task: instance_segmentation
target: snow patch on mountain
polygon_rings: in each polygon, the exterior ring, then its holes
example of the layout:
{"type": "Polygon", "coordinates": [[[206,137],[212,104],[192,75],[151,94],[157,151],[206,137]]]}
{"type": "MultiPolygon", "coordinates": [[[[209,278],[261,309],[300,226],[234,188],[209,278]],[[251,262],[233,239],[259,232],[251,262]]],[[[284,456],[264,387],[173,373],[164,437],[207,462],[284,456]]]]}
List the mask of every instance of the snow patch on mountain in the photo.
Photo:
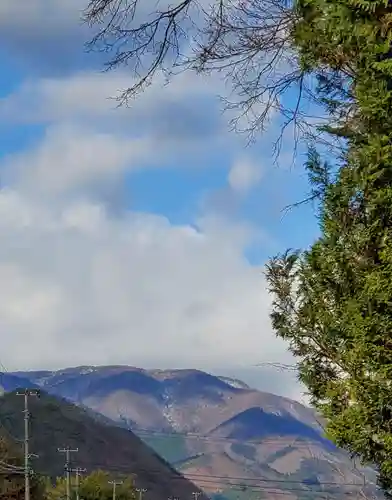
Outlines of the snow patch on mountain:
{"type": "Polygon", "coordinates": [[[169,389],[165,388],[162,393],[162,398],[164,402],[164,407],[163,405],[162,413],[164,417],[167,421],[171,428],[175,431],[177,431],[181,429],[175,417],[175,409],[172,403],[172,399],[169,389]]]}
{"type": "Polygon", "coordinates": [[[84,367],[79,371],[80,375],[86,375],[97,371],[98,370],[94,367],[84,367]]]}
{"type": "Polygon", "coordinates": [[[233,379],[228,377],[220,376],[219,375],[218,379],[230,386],[237,389],[243,389],[247,390],[251,388],[245,383],[237,379],[233,379]]]}

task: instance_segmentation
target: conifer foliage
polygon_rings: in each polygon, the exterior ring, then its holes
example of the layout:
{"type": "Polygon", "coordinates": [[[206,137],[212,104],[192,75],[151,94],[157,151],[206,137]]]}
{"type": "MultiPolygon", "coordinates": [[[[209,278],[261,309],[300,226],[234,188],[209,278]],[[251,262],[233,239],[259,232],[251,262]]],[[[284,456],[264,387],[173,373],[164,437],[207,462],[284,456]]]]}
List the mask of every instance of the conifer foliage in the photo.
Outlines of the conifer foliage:
{"type": "MultiPolygon", "coordinates": [[[[297,356],[300,378],[307,386],[313,402],[329,420],[328,432],[335,442],[366,462],[375,463],[379,470],[380,482],[386,492],[392,493],[392,104],[392,0],[211,0],[209,10],[203,0],[179,0],[147,12],[146,21],[138,23],[143,13],[140,0],[90,0],[85,19],[99,30],[90,45],[112,54],[107,65],[110,70],[126,64],[133,68],[136,79],[122,95],[119,102],[126,102],[149,84],[156,73],[173,75],[173,68],[195,69],[200,72],[223,71],[238,93],[245,113],[254,108],[279,110],[289,123],[298,121],[299,102],[291,109],[286,109],[282,100],[286,90],[299,85],[299,98],[310,96],[318,105],[322,105],[330,119],[321,131],[338,142],[341,150],[338,159],[322,158],[316,149],[310,149],[306,166],[312,187],[312,198],[318,200],[321,236],[307,251],[289,251],[272,259],[267,268],[267,277],[274,300],[272,322],[277,335],[287,340],[293,353],[297,356]],[[183,60],[183,43],[188,42],[196,24],[194,56],[183,60]],[[303,82],[317,80],[316,91],[303,82]],[[148,69],[140,76],[138,70],[144,67],[148,69]],[[201,18],[205,24],[197,27],[201,18]]],[[[252,130],[263,130],[267,114],[262,112],[252,124],[252,130]]]]}
{"type": "Polygon", "coordinates": [[[392,4],[385,0],[298,0],[296,7],[300,19],[293,32],[303,69],[316,75],[318,83],[317,94],[334,120],[324,132],[344,139],[345,147],[339,159],[329,166],[313,148],[309,153],[306,166],[312,187],[312,194],[318,201],[321,236],[305,251],[288,251],[271,259],[267,268],[267,278],[274,297],[272,323],[277,335],[288,341],[292,352],[297,356],[300,379],[307,386],[312,402],[328,419],[327,433],[335,442],[366,462],[377,464],[381,487],[392,497],[392,84],[391,42],[392,38],[392,4]]]}

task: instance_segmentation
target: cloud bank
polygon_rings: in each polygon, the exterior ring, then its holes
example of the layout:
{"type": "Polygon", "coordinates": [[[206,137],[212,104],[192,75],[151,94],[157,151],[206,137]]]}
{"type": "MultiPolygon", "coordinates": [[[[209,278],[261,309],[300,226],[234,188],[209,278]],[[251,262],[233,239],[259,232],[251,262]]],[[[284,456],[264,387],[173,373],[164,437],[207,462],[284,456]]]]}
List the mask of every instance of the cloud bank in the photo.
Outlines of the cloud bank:
{"type": "MultiPolygon", "coordinates": [[[[229,133],[216,96],[223,82],[206,80],[185,73],[166,88],[160,80],[129,108],[117,108],[112,98],[129,83],[129,75],[123,72],[100,75],[72,55],[85,35],[77,20],[83,3],[78,0],[70,2],[31,0],[23,11],[20,3],[11,0],[0,3],[0,37],[27,73],[0,102],[0,123],[19,130],[39,129],[40,133],[31,144],[21,143],[17,151],[0,157],[3,186],[0,192],[0,332],[3,340],[1,359],[8,369],[57,368],[71,365],[120,363],[151,367],[196,367],[233,374],[246,372],[255,385],[258,369],[249,374],[250,367],[264,361],[292,362],[285,344],[273,336],[268,315],[270,302],[260,263],[254,264],[245,257],[247,249],[254,244],[263,245],[268,240],[263,229],[230,217],[229,213],[207,204],[189,216],[186,223],[174,223],[167,215],[134,209],[131,199],[116,213],[101,193],[110,188],[119,198],[122,185],[137,172],[153,173],[159,170],[222,169],[226,172],[226,186],[238,200],[264,181],[264,163],[244,154],[239,139],[229,133]],[[56,43],[58,48],[57,59],[51,51],[56,43]],[[36,73],[30,71],[39,57],[36,73]]],[[[284,394],[297,396],[300,392],[295,379],[285,380],[284,394]]]]}

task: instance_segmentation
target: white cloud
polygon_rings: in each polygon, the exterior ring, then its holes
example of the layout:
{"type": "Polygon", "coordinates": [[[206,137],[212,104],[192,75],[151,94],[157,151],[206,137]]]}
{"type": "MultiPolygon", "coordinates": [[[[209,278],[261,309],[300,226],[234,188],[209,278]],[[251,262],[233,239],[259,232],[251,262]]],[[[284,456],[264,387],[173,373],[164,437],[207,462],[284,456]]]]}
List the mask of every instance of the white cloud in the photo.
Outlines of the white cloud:
{"type": "MultiPolygon", "coordinates": [[[[0,101],[0,121],[22,127],[31,124],[41,124],[45,126],[45,133],[32,149],[15,154],[2,160],[3,178],[7,184],[17,182],[19,189],[34,191],[40,195],[56,195],[74,190],[95,188],[102,183],[119,181],[126,172],[134,171],[146,165],[158,167],[166,162],[178,162],[179,158],[187,156],[184,167],[198,163],[201,167],[212,151],[227,143],[227,129],[219,112],[219,102],[204,78],[190,78],[190,73],[184,73],[170,85],[164,86],[160,79],[129,107],[116,108],[116,102],[111,99],[130,82],[124,73],[109,73],[81,72],[68,77],[35,79],[22,83],[20,87],[0,101]]],[[[227,150],[233,148],[236,142],[232,140],[227,150]]]]}
{"type": "Polygon", "coordinates": [[[3,0],[0,4],[0,26],[11,28],[19,28],[23,27],[28,29],[30,33],[34,30],[40,32],[47,30],[55,30],[60,28],[69,29],[69,24],[79,20],[82,11],[86,4],[85,0],[69,0],[65,2],[61,0],[29,0],[29,2],[16,2],[13,0],[3,0]]]}
{"type": "Polygon", "coordinates": [[[21,152],[13,155],[3,161],[4,178],[9,182],[16,182],[19,189],[26,190],[41,195],[49,193],[55,195],[75,189],[89,188],[92,184],[105,182],[109,179],[115,179],[126,169],[135,169],[140,167],[149,149],[148,139],[133,139],[109,133],[101,133],[77,126],[65,124],[48,128],[42,142],[37,145],[35,149],[21,152]]]}
{"type": "MultiPolygon", "coordinates": [[[[206,214],[184,226],[173,225],[166,218],[146,213],[129,212],[114,216],[101,202],[93,203],[88,195],[94,186],[119,182],[122,175],[146,167],[205,165],[199,158],[204,153],[214,165],[222,151],[229,157],[238,144],[234,136],[227,137],[227,117],[221,117],[217,95],[222,93],[217,81],[210,82],[185,72],[164,89],[159,81],[128,109],[115,109],[115,103],[109,98],[130,85],[129,74],[123,72],[97,74],[85,70],[60,78],[49,77],[29,80],[0,102],[0,121],[22,127],[39,123],[44,129],[43,137],[31,147],[1,160],[3,188],[0,192],[0,332],[3,340],[1,358],[8,369],[46,368],[89,363],[95,364],[116,363],[163,367],[225,367],[234,370],[265,361],[291,362],[284,343],[273,336],[268,315],[270,301],[261,269],[251,266],[244,256],[245,248],[258,237],[253,228],[206,214]]],[[[44,16],[46,29],[42,25],[40,10],[48,7],[48,0],[31,0],[22,12],[20,2],[7,0],[0,5],[0,26],[5,34],[12,34],[20,26],[24,27],[12,42],[24,50],[33,39],[45,43],[45,50],[59,47],[57,35],[70,39],[71,27],[76,21],[80,2],[53,0],[44,16]]],[[[229,187],[237,193],[244,194],[261,180],[262,170],[257,164],[246,160],[234,164],[228,175],[229,187]]],[[[37,44],[37,57],[43,57],[37,44]]]]}
{"type": "Polygon", "coordinates": [[[217,220],[201,219],[199,231],[189,226],[172,226],[166,218],[140,213],[130,213],[120,219],[111,218],[101,206],[81,201],[71,204],[46,206],[10,190],[4,190],[0,195],[0,331],[3,339],[1,356],[8,368],[35,367],[55,367],[87,363],[125,363],[156,366],[233,366],[254,364],[264,360],[288,358],[283,343],[275,339],[271,331],[267,311],[270,302],[260,269],[251,267],[241,254],[251,235],[247,232],[232,230],[217,220]]]}
{"type": "MultiPolygon", "coordinates": [[[[78,28],[82,23],[82,15],[84,10],[89,5],[89,0],[30,0],[27,2],[20,2],[13,0],[2,0],[0,4],[0,26],[8,29],[24,27],[38,35],[46,34],[53,38],[59,30],[64,31],[72,31],[78,28]]],[[[172,0],[145,0],[144,2],[140,2],[137,11],[138,19],[142,19],[150,12],[158,7],[162,10],[173,4],[172,0]]],[[[208,5],[207,0],[203,0],[204,4],[208,5]]]]}
{"type": "Polygon", "coordinates": [[[33,79],[24,81],[15,92],[0,100],[0,118],[19,123],[35,123],[74,119],[82,120],[113,119],[122,123],[124,119],[139,122],[148,115],[151,119],[152,113],[157,114],[157,108],[170,104],[178,106],[185,102],[194,102],[199,99],[208,98],[218,103],[216,97],[223,88],[223,82],[217,79],[213,80],[187,72],[178,75],[170,84],[166,84],[162,75],[157,75],[153,85],[147,88],[142,95],[131,103],[130,107],[118,107],[117,97],[132,84],[132,77],[130,73],[125,71],[117,71],[104,73],[93,71],[79,71],[67,77],[49,77],[33,79]]]}
{"type": "Polygon", "coordinates": [[[27,1],[1,0],[0,5],[0,42],[2,47],[14,64],[29,70],[30,74],[54,73],[67,74],[74,68],[82,64],[97,63],[97,57],[84,58],[84,43],[94,34],[81,24],[81,13],[86,4],[85,0],[31,0],[27,1]]]}
{"type": "MultiPolygon", "coordinates": [[[[96,25],[92,27],[82,21],[83,11],[88,6],[89,0],[29,0],[25,1],[11,0],[0,0],[0,39],[1,45],[11,57],[22,60],[29,68],[30,73],[50,75],[54,73],[60,75],[69,75],[77,68],[101,68],[103,63],[110,58],[110,54],[97,50],[86,54],[85,44],[90,41],[102,26],[96,25]]],[[[135,25],[139,25],[148,20],[151,12],[173,6],[173,0],[144,0],[139,2],[133,19],[135,25]]],[[[209,0],[200,0],[196,3],[201,7],[208,7],[209,0]]],[[[188,26],[187,31],[189,36],[192,26],[188,26]]]]}
{"type": "Polygon", "coordinates": [[[245,194],[251,189],[255,187],[261,180],[263,175],[263,171],[262,167],[254,162],[247,160],[242,160],[234,163],[228,174],[228,183],[232,190],[240,194],[245,194]]]}

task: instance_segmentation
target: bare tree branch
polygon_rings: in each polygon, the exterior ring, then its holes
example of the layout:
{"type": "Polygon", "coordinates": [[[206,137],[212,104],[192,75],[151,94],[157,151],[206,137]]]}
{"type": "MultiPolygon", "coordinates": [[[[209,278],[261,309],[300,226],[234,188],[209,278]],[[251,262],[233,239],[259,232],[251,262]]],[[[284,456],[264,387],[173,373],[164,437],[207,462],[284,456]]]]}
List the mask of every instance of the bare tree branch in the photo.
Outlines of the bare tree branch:
{"type": "Polygon", "coordinates": [[[175,6],[162,11],[157,9],[148,20],[143,20],[143,14],[140,0],[91,0],[84,14],[84,20],[91,25],[97,25],[101,28],[86,47],[90,50],[97,50],[110,53],[110,57],[106,64],[106,69],[110,70],[122,66],[130,66],[136,77],[134,84],[123,91],[119,98],[121,104],[126,104],[129,100],[148,86],[158,71],[167,71],[166,63],[169,59],[169,66],[174,67],[180,58],[181,54],[182,41],[187,39],[186,27],[187,21],[190,21],[189,12],[190,6],[198,4],[193,0],[183,0],[175,6]]]}
{"type": "Polygon", "coordinates": [[[147,6],[139,0],[90,0],[83,19],[91,26],[98,26],[98,32],[88,44],[88,50],[98,50],[109,54],[105,69],[110,70],[122,66],[129,66],[135,77],[132,84],[119,95],[119,103],[127,105],[129,101],[145,89],[157,74],[163,74],[169,79],[176,71],[193,70],[198,73],[220,72],[231,87],[235,100],[223,99],[225,109],[237,112],[231,123],[232,128],[246,132],[252,141],[256,133],[264,130],[273,113],[280,113],[284,118],[281,133],[274,146],[276,151],[280,150],[283,134],[290,124],[300,127],[303,121],[300,107],[301,101],[306,93],[304,76],[290,47],[290,34],[295,18],[294,11],[286,0],[215,0],[211,6],[204,0],[178,0],[171,4],[161,5],[168,0],[158,0],[155,7],[147,6]],[[296,104],[292,107],[283,104],[283,96],[295,87],[297,95],[296,104]]]}
{"type": "MultiPolygon", "coordinates": [[[[152,83],[154,77],[164,76],[167,81],[178,72],[189,70],[204,74],[220,73],[231,89],[231,97],[222,96],[224,110],[229,111],[231,129],[245,133],[251,141],[266,128],[272,117],[279,115],[281,122],[280,132],[272,147],[277,159],[281,150],[284,134],[289,130],[293,130],[294,158],[300,138],[306,141],[327,141],[327,135],[320,131],[303,107],[304,102],[320,104],[320,98],[313,90],[310,76],[302,69],[293,45],[293,30],[299,20],[290,0],[171,0],[117,0],[90,0],[84,15],[84,20],[99,30],[87,45],[88,51],[97,50],[107,54],[106,71],[125,66],[130,68],[132,73],[130,85],[118,95],[119,105],[128,105],[130,101],[152,83]]],[[[325,80],[338,77],[325,68],[325,80]]],[[[350,69],[346,68],[346,77],[350,78],[350,69]]],[[[331,148],[340,147],[336,142],[331,148]]],[[[346,90],[342,83],[341,92],[346,90]]]]}

